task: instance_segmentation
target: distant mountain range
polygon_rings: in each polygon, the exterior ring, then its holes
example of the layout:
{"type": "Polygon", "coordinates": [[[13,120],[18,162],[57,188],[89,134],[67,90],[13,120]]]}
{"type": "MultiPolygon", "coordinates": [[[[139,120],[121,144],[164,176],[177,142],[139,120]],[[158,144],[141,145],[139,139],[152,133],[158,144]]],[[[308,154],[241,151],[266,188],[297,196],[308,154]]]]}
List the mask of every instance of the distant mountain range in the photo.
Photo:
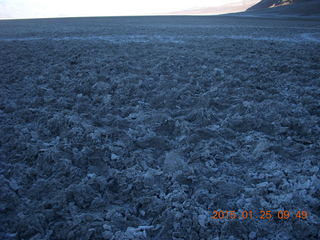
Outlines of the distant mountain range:
{"type": "Polygon", "coordinates": [[[315,2],[315,0],[261,0],[256,4],[249,8],[248,10],[258,10],[267,8],[271,8],[275,7],[292,5],[292,4],[294,5],[298,3],[300,3],[307,4],[311,2],[315,2]]]}
{"type": "Polygon", "coordinates": [[[221,6],[215,7],[188,9],[180,11],[171,12],[167,14],[174,15],[216,15],[220,14],[233,13],[244,12],[254,14],[275,14],[298,15],[320,15],[320,0],[244,0],[234,3],[226,4],[221,6]]]}
{"type": "Polygon", "coordinates": [[[239,2],[231,3],[218,6],[214,7],[198,8],[188,9],[174,12],[170,12],[167,14],[174,15],[213,15],[229,13],[241,12],[245,11],[249,8],[260,2],[262,0],[244,0],[240,1],[239,2]]]}
{"type": "Polygon", "coordinates": [[[312,16],[316,15],[320,16],[320,0],[263,0],[258,3],[254,5],[247,9],[248,14],[249,13],[258,14],[268,14],[293,15],[308,16],[312,16]]]}

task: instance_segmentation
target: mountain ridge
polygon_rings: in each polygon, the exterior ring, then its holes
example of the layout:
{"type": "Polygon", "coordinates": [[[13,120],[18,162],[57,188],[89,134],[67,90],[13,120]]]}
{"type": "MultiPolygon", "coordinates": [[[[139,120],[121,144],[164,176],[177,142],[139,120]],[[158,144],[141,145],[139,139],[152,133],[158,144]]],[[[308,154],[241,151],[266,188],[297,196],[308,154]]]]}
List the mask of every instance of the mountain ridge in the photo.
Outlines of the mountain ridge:
{"type": "Polygon", "coordinates": [[[232,14],[248,14],[246,13],[255,14],[267,14],[290,15],[297,15],[301,16],[316,15],[320,15],[320,1],[316,0],[246,0],[215,7],[197,8],[189,9],[167,13],[167,14],[172,15],[209,15],[232,14]]]}
{"type": "Polygon", "coordinates": [[[241,1],[233,3],[225,4],[220,6],[201,8],[196,8],[181,10],[167,13],[167,14],[172,15],[211,15],[220,14],[233,13],[246,11],[247,9],[256,4],[259,3],[259,0],[247,0],[241,2],[241,1]]]}
{"type": "Polygon", "coordinates": [[[287,15],[308,16],[319,15],[320,17],[320,1],[316,0],[263,0],[258,3],[252,6],[246,10],[246,13],[263,14],[268,14],[287,15]]]}

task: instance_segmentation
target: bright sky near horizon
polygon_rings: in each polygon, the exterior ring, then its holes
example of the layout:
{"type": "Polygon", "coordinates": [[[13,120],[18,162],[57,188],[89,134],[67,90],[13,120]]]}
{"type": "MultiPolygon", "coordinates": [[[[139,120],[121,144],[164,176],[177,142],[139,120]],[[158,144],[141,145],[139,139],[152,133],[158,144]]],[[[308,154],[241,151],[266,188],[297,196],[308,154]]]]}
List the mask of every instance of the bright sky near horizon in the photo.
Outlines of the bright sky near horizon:
{"type": "Polygon", "coordinates": [[[212,7],[227,4],[227,3],[240,2],[244,0],[163,0],[159,1],[145,0],[0,0],[0,18],[28,18],[51,17],[62,17],[85,16],[113,16],[158,14],[171,12],[195,8],[212,7]]]}

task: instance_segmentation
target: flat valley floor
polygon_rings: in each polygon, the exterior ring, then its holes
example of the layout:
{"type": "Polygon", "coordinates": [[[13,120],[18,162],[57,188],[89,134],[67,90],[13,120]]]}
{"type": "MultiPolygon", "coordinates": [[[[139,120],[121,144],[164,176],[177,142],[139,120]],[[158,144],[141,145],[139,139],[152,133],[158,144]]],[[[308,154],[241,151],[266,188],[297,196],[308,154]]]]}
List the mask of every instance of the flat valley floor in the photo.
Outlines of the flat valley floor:
{"type": "Polygon", "coordinates": [[[238,17],[225,16],[165,17],[129,17],[20,20],[0,21],[0,239],[22,239],[42,240],[51,239],[135,239],[191,239],[215,240],[256,239],[320,239],[320,177],[320,21],[315,19],[238,17]],[[214,211],[235,211],[235,215],[221,212],[218,220],[214,211]],[[245,220],[244,211],[253,212],[245,220]]]}

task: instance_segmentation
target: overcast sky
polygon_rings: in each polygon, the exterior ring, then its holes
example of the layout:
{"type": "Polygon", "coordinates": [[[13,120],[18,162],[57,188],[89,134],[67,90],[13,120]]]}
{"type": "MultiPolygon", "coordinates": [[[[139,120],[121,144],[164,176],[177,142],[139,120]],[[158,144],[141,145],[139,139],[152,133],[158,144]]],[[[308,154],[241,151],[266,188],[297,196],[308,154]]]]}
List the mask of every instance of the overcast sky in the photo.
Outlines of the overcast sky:
{"type": "Polygon", "coordinates": [[[146,0],[0,0],[0,18],[30,18],[47,17],[96,16],[139,15],[154,14],[158,14],[194,8],[209,7],[217,6],[229,3],[243,1],[241,0],[162,0],[158,1],[146,0]]]}

